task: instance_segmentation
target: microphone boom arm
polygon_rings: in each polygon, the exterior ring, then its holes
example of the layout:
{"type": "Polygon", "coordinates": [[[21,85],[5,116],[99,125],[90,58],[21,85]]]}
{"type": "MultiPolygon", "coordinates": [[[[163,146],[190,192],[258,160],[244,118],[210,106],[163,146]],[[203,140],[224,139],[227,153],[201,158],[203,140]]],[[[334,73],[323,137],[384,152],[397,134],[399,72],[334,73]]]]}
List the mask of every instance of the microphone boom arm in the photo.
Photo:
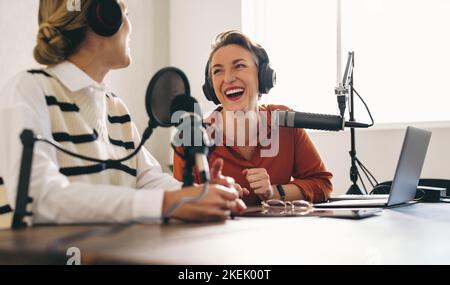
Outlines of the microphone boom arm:
{"type": "Polygon", "coordinates": [[[335,89],[335,93],[337,97],[338,104],[341,116],[344,117],[346,108],[347,98],[348,97],[350,88],[351,88],[353,72],[354,64],[354,52],[349,52],[348,54],[348,58],[346,67],[342,81],[335,89]]]}

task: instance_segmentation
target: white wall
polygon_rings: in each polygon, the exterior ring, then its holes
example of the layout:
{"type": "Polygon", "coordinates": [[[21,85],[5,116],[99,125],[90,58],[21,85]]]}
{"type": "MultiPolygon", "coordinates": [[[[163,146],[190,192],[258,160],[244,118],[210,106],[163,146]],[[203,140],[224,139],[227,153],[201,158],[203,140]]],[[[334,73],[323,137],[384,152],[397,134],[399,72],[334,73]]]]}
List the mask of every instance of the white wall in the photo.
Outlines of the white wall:
{"type": "Polygon", "coordinates": [[[38,27],[37,23],[38,15],[38,1],[30,0],[17,0],[13,1],[3,0],[0,3],[0,33],[2,37],[0,44],[0,89],[10,79],[16,74],[24,70],[39,66],[33,59],[33,49],[35,42],[38,27]],[[17,20],[20,16],[20,22],[17,20]]]}
{"type": "MultiPolygon", "coordinates": [[[[241,29],[241,0],[175,0],[170,0],[170,65],[177,67],[185,72],[190,82],[191,94],[201,103],[203,114],[214,108],[214,104],[206,100],[203,94],[202,87],[204,80],[204,71],[211,47],[213,41],[220,32],[231,29],[241,29]]],[[[173,153],[171,150],[164,161],[172,163],[173,157],[173,153]]]]}
{"type": "MultiPolygon", "coordinates": [[[[141,134],[148,122],[144,102],[146,89],[152,75],[159,69],[169,64],[169,2],[165,0],[128,0],[129,12],[133,26],[133,30],[131,46],[133,59],[133,64],[130,68],[110,73],[106,80],[109,86],[125,101],[141,134]]],[[[0,45],[0,87],[4,85],[8,80],[20,71],[40,66],[34,61],[32,54],[38,27],[37,20],[39,0],[0,0],[0,33],[3,39],[0,45]],[[19,15],[21,23],[15,24],[19,15]]],[[[146,145],[151,151],[154,156],[166,166],[168,138],[167,130],[157,130],[152,138],[146,145]]]]}
{"type": "Polygon", "coordinates": [[[181,68],[187,75],[190,81],[192,95],[202,104],[203,111],[212,109],[215,106],[205,99],[202,90],[205,66],[209,55],[211,44],[217,35],[221,32],[230,29],[241,29],[241,0],[170,0],[170,61],[171,65],[181,68]]]}
{"type": "MultiPolygon", "coordinates": [[[[112,72],[107,79],[108,84],[125,102],[130,110],[133,120],[142,134],[149,121],[145,106],[145,96],[148,85],[152,76],[160,69],[168,65],[170,56],[169,51],[170,40],[169,33],[169,1],[165,0],[126,0],[129,10],[129,15],[133,28],[131,38],[131,48],[133,63],[129,68],[112,72]]],[[[168,170],[167,150],[169,145],[169,130],[158,128],[146,144],[146,146],[155,157],[161,164],[164,170],[168,170]]]]}

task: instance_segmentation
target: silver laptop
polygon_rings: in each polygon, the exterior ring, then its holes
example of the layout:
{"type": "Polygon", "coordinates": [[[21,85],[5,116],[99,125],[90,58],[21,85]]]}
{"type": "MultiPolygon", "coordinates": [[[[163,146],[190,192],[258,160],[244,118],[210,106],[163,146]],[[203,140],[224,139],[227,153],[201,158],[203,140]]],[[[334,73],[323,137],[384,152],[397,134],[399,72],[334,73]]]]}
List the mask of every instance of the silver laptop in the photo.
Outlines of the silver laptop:
{"type": "Polygon", "coordinates": [[[415,197],[416,191],[425,159],[431,136],[431,132],[412,127],[407,128],[395,174],[388,197],[381,195],[373,195],[369,197],[372,199],[364,199],[360,200],[356,199],[341,199],[326,203],[314,204],[316,208],[368,207],[389,207],[409,204],[415,197]],[[381,196],[380,199],[376,199],[377,196],[381,196]]]}

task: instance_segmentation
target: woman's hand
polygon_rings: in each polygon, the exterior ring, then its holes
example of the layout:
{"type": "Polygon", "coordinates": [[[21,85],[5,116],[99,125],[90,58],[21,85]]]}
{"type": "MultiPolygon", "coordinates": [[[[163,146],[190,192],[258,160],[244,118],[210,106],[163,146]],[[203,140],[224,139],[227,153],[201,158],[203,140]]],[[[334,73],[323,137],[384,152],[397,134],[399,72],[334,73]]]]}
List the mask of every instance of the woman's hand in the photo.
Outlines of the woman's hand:
{"type": "Polygon", "coordinates": [[[254,168],[252,169],[244,169],[243,173],[250,185],[250,187],[254,192],[255,194],[259,196],[261,200],[267,200],[273,198],[274,194],[272,186],[271,187],[270,177],[265,168],[254,168]]]}
{"type": "MultiPolygon", "coordinates": [[[[227,219],[231,212],[239,214],[243,212],[247,208],[245,204],[239,197],[249,194],[249,191],[235,182],[233,178],[221,175],[223,164],[223,159],[218,159],[213,164],[210,171],[211,175],[211,179],[208,187],[208,191],[205,197],[199,201],[194,203],[185,203],[172,213],[171,217],[187,221],[218,221],[227,219]]],[[[181,190],[173,192],[166,192],[163,205],[163,214],[175,203],[184,197],[194,197],[199,195],[203,190],[204,185],[194,185],[196,186],[182,188],[181,190]]]]}
{"type": "Polygon", "coordinates": [[[210,172],[211,178],[210,183],[213,184],[217,184],[222,185],[228,187],[233,187],[238,191],[239,195],[240,198],[251,193],[248,189],[242,187],[238,184],[235,181],[232,177],[224,176],[223,176],[221,172],[223,167],[223,159],[218,159],[213,162],[210,172]]]}
{"type": "MultiPolygon", "coordinates": [[[[247,208],[244,202],[239,197],[239,195],[236,189],[215,184],[208,185],[208,191],[205,197],[199,201],[194,203],[186,203],[179,207],[170,217],[186,221],[199,222],[218,221],[225,220],[229,217],[231,212],[240,214],[247,208]]],[[[186,187],[178,191],[170,192],[165,193],[163,205],[163,214],[175,203],[184,197],[191,197],[198,196],[203,190],[203,185],[198,186],[186,187]]]]}

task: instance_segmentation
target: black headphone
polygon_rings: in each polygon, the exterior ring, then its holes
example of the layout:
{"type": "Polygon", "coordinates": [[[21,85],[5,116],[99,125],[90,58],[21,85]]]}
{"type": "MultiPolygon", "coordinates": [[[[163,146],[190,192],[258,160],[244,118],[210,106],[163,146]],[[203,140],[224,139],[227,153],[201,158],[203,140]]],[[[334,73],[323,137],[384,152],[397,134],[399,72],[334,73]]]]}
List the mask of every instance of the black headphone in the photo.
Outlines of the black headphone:
{"type": "Polygon", "coordinates": [[[87,20],[90,27],[96,34],[106,37],[110,37],[117,33],[123,23],[123,19],[122,10],[117,0],[92,0],[91,4],[88,11],[87,20]]]}
{"type": "MultiPolygon", "coordinates": [[[[268,56],[266,52],[263,48],[258,48],[259,53],[251,52],[257,55],[259,62],[258,72],[259,92],[261,94],[268,94],[271,89],[275,86],[276,82],[276,75],[275,71],[271,68],[268,56]]],[[[208,62],[205,69],[205,81],[203,85],[203,91],[205,95],[208,100],[213,102],[217,105],[221,104],[215,93],[213,86],[212,81],[209,75],[209,62],[208,62]]]]}

